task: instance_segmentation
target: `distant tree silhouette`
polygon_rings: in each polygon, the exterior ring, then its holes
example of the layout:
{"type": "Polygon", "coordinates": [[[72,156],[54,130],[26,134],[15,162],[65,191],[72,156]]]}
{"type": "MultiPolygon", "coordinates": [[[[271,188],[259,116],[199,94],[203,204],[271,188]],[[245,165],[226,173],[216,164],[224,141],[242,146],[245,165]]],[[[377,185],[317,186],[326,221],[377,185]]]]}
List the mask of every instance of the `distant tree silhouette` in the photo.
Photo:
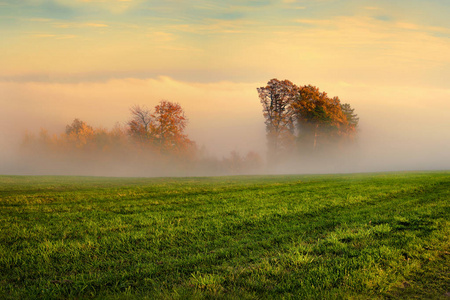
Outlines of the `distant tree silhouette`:
{"type": "Polygon", "coordinates": [[[132,107],[131,106],[130,110],[132,117],[128,124],[128,132],[131,137],[141,143],[145,143],[150,142],[152,137],[151,133],[153,130],[153,119],[151,111],[148,108],[136,105],[132,107]]]}
{"type": "Polygon", "coordinates": [[[258,94],[263,107],[263,113],[265,120],[268,145],[268,159],[270,164],[275,164],[279,155],[285,150],[291,149],[294,141],[294,113],[291,106],[298,92],[298,87],[288,80],[280,81],[277,79],[271,79],[265,87],[257,88],[258,94]]]}

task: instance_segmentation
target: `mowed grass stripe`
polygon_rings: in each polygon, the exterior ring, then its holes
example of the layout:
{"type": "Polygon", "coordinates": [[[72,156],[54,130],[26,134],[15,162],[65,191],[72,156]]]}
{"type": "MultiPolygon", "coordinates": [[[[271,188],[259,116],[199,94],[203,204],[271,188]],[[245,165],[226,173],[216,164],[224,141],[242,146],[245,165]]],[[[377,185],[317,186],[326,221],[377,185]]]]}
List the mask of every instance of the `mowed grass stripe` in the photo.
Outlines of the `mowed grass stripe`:
{"type": "MultiPolygon", "coordinates": [[[[399,297],[414,286],[411,279],[426,265],[442,269],[442,263],[448,262],[450,172],[310,176],[289,176],[205,178],[134,179],[67,177],[0,177],[1,208],[0,291],[6,298],[25,297],[59,298],[74,297],[106,297],[193,298],[212,297],[277,298],[281,296],[298,298],[399,297]]],[[[428,297],[443,297],[448,290],[449,281],[444,272],[435,272],[440,276],[431,283],[423,283],[416,290],[428,297]]]]}

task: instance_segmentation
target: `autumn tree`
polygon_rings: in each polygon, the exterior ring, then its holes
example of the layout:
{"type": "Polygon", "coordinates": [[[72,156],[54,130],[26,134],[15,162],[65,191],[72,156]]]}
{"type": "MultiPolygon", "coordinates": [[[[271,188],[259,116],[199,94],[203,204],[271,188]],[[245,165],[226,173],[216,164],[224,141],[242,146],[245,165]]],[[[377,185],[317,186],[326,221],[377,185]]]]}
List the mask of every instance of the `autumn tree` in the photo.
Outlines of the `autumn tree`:
{"type": "Polygon", "coordinates": [[[128,124],[128,132],[131,137],[141,143],[152,145],[157,152],[169,154],[180,153],[186,151],[193,144],[184,132],[188,121],[182,108],[179,104],[164,100],[154,108],[154,112],[144,107],[138,106],[134,106],[130,109],[132,117],[128,124]]]}
{"type": "Polygon", "coordinates": [[[143,144],[143,143],[150,142],[152,138],[153,126],[153,117],[151,112],[148,108],[136,105],[132,107],[131,106],[130,110],[132,117],[128,124],[128,132],[131,137],[136,140],[143,144]]]}
{"type": "Polygon", "coordinates": [[[195,166],[197,157],[195,144],[186,136],[185,129],[188,121],[180,105],[167,101],[162,101],[152,110],[139,106],[135,106],[130,109],[131,117],[124,127],[117,124],[112,130],[101,128],[94,128],[78,118],[65,127],[65,131],[59,134],[49,134],[44,128],[38,136],[31,133],[25,135],[22,145],[22,153],[27,160],[40,168],[44,168],[50,172],[54,169],[69,170],[70,172],[111,174],[123,171],[138,175],[155,174],[181,174],[177,172],[190,172],[195,166]]]}
{"type": "Polygon", "coordinates": [[[275,163],[281,151],[292,148],[294,140],[294,113],[291,106],[298,91],[298,86],[287,80],[280,81],[277,79],[271,79],[265,87],[257,88],[258,94],[263,107],[263,113],[265,120],[268,144],[268,158],[271,164],[275,163]]]}
{"type": "Polygon", "coordinates": [[[66,128],[65,133],[69,142],[75,143],[76,147],[78,148],[82,148],[84,147],[93,139],[94,135],[94,131],[93,127],[78,119],[73,119],[75,120],[71,124],[66,126],[66,128]]]}
{"type": "Polygon", "coordinates": [[[280,81],[276,79],[271,79],[266,86],[257,89],[263,108],[267,134],[269,159],[274,163],[277,156],[282,152],[286,154],[292,153],[295,145],[300,149],[305,149],[309,152],[315,152],[318,148],[337,140],[353,135],[356,131],[356,127],[359,119],[349,104],[342,104],[338,97],[329,97],[326,92],[322,92],[316,87],[311,85],[297,86],[288,80],[280,81]]]}
{"type": "Polygon", "coordinates": [[[299,137],[303,137],[304,140],[309,138],[312,139],[312,149],[316,151],[319,136],[329,137],[341,133],[343,129],[347,126],[348,121],[341,108],[340,101],[338,97],[329,98],[325,92],[320,92],[318,88],[312,85],[308,85],[300,88],[299,92],[292,105],[292,107],[299,132],[299,137]]]}
{"type": "Polygon", "coordinates": [[[66,125],[66,128],[65,133],[68,135],[75,134],[77,135],[82,133],[85,131],[93,131],[93,128],[85,123],[85,122],[80,120],[76,118],[70,125],[66,125]]]}
{"type": "Polygon", "coordinates": [[[177,152],[186,150],[192,143],[184,132],[188,121],[183,110],[179,104],[163,100],[155,108],[154,114],[152,115],[154,120],[153,129],[152,133],[157,144],[162,151],[177,152]]]}

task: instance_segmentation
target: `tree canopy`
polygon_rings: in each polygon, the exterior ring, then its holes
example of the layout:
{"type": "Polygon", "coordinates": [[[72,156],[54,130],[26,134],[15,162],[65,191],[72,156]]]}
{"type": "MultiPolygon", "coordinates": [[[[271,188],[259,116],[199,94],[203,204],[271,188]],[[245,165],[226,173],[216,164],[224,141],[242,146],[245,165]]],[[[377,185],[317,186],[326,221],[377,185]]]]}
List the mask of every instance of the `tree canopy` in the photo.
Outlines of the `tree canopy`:
{"type": "Polygon", "coordinates": [[[184,132],[188,121],[182,108],[179,104],[163,100],[155,107],[153,112],[145,107],[138,106],[134,106],[130,109],[132,117],[128,124],[128,134],[136,141],[143,145],[147,145],[163,153],[179,153],[187,150],[193,143],[184,132]]]}
{"type": "Polygon", "coordinates": [[[271,79],[265,87],[257,88],[260,100],[262,104],[266,127],[268,144],[268,159],[274,161],[283,154],[292,153],[297,149],[309,149],[309,152],[314,152],[320,148],[324,148],[332,142],[347,140],[355,134],[359,119],[349,104],[342,104],[338,97],[329,97],[326,92],[321,92],[317,87],[310,85],[298,86],[287,80],[271,79]]]}

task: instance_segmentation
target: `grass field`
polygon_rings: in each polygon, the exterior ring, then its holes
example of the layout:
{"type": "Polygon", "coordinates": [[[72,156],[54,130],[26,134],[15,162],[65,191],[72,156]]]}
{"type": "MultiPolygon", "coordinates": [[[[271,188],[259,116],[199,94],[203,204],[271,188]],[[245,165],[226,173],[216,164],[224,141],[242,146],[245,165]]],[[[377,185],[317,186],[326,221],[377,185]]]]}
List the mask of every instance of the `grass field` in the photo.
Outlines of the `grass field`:
{"type": "Polygon", "coordinates": [[[272,176],[146,179],[142,178],[42,177],[0,176],[0,298],[12,299],[106,298],[117,299],[140,298],[228,298],[258,299],[263,298],[333,299],[338,298],[423,298],[450,299],[450,172],[413,172],[345,175],[299,176],[272,176]]]}

